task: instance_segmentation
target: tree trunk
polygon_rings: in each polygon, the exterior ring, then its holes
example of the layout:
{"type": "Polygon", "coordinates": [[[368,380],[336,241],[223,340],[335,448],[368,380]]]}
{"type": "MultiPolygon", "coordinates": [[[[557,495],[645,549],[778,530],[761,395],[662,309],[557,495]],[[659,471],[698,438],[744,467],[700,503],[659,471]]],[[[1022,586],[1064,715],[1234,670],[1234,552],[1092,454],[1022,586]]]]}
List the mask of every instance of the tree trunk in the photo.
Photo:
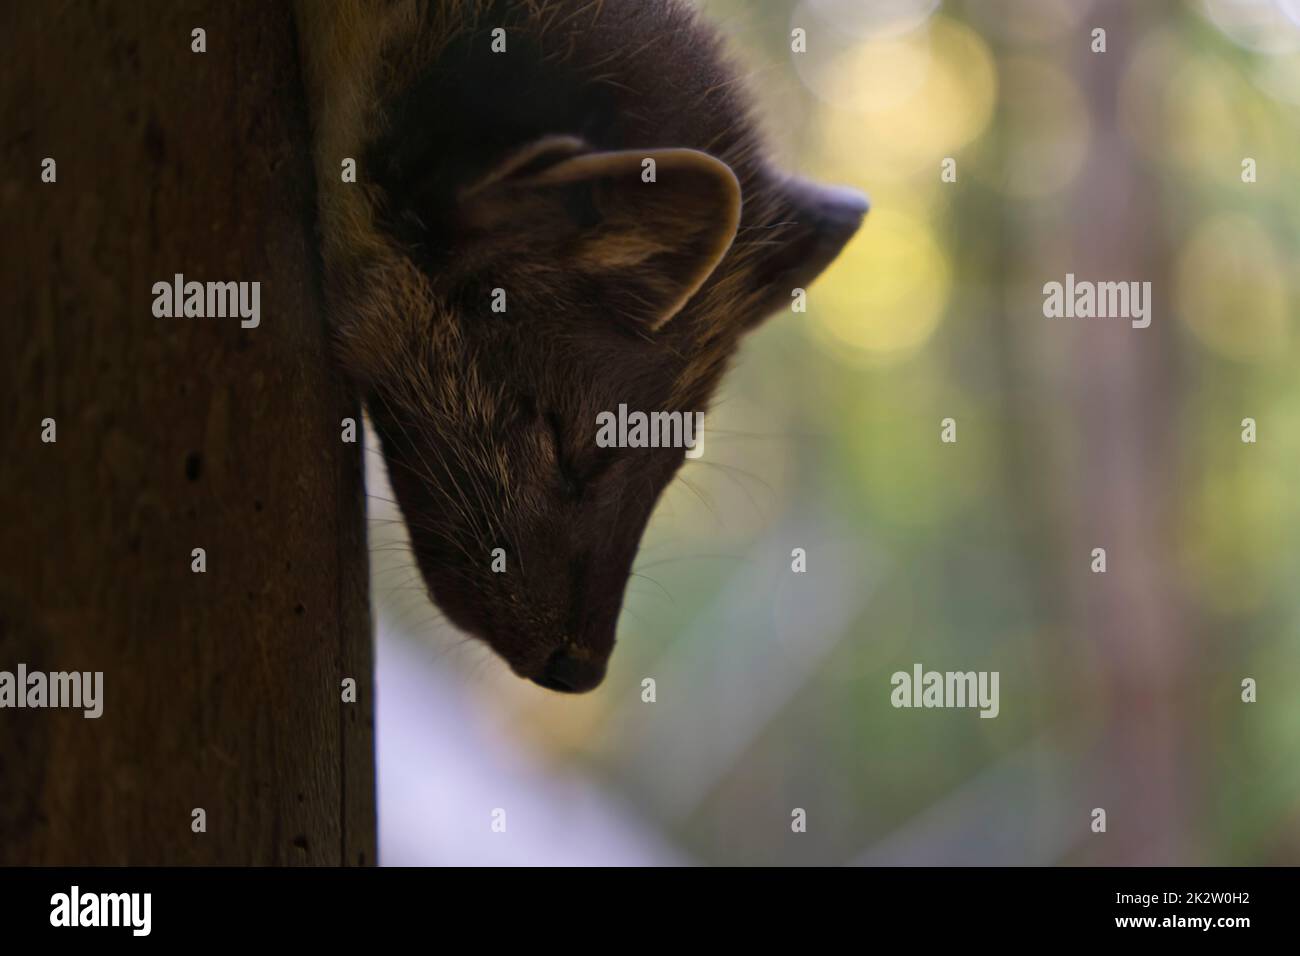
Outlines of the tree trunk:
{"type": "Polygon", "coordinates": [[[1187,629],[1184,609],[1168,571],[1177,558],[1167,489],[1178,488],[1177,343],[1169,301],[1166,253],[1154,224],[1161,222],[1158,184],[1149,178],[1119,124],[1120,71],[1105,64],[1128,63],[1133,37],[1142,35],[1154,8],[1115,0],[1098,0],[1088,22],[1109,27],[1106,60],[1082,43],[1075,49],[1076,74],[1091,106],[1092,150],[1074,189],[1071,263],[1081,280],[1152,281],[1157,312],[1149,329],[1134,329],[1125,320],[1080,321],[1071,326],[1070,364],[1060,371],[1081,448],[1070,549],[1074,559],[1072,604],[1077,637],[1100,664],[1100,684],[1089,692],[1090,699],[1106,701],[1105,724],[1100,727],[1090,770],[1080,788],[1089,798],[1078,808],[1080,820],[1096,806],[1106,810],[1109,839],[1087,839],[1081,861],[1111,865],[1195,865],[1186,855],[1189,794],[1196,792],[1185,728],[1191,725],[1185,707],[1187,629]],[[1106,548],[1109,567],[1105,575],[1090,572],[1090,556],[1096,547],[1106,548]]]}
{"type": "Polygon", "coordinates": [[[341,419],[359,419],[357,399],[332,369],[322,325],[308,124],[288,4],[88,3],[6,4],[0,14],[7,78],[0,91],[1,352],[8,394],[0,444],[0,670],[103,672],[102,717],[88,720],[79,709],[0,709],[0,864],[364,864],[376,861],[371,655],[360,442],[341,441],[341,419]],[[240,318],[155,317],[153,283],[188,280],[260,282],[260,325],[243,329],[240,318]],[[357,681],[356,704],[341,700],[345,678],[357,681]],[[56,160],[56,182],[42,182],[42,161],[56,160]],[[192,52],[194,29],[206,30],[206,52],[192,52]],[[42,441],[44,419],[55,420],[56,442],[42,441]],[[205,549],[206,571],[192,570],[197,548],[205,549]]]}

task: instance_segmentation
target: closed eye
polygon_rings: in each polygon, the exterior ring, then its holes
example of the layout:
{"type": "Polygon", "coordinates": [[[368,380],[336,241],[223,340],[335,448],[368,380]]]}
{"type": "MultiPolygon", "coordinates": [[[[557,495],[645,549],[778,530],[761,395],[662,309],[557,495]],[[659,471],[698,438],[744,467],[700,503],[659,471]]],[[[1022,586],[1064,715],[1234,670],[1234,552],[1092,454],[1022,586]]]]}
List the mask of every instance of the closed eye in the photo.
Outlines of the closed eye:
{"type": "Polygon", "coordinates": [[[574,468],[568,453],[563,429],[559,417],[553,412],[548,412],[545,417],[551,432],[558,472],[565,495],[572,500],[578,500],[582,497],[587,481],[574,468]]]}
{"type": "Polygon", "coordinates": [[[589,449],[583,453],[580,445],[566,442],[566,433],[560,416],[552,411],[544,415],[552,438],[557,468],[566,496],[573,500],[579,500],[591,490],[591,486],[614,464],[618,457],[614,449],[589,449]]]}

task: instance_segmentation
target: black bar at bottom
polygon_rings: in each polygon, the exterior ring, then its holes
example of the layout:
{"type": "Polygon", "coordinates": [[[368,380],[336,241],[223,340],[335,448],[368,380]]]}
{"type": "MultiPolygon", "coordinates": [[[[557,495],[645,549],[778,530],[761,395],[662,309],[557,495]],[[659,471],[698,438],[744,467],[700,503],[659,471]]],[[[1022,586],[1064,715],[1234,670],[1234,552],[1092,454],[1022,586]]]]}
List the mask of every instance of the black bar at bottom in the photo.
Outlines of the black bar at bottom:
{"type": "MultiPolygon", "coordinates": [[[[1044,930],[1068,935],[1187,939],[1191,934],[1226,942],[1263,930],[1271,936],[1288,929],[1297,873],[1289,868],[848,869],[571,871],[556,875],[527,870],[302,869],[0,868],[0,922],[6,942],[36,937],[88,945],[149,939],[210,944],[277,940],[334,945],[354,940],[373,944],[393,932],[465,932],[490,940],[513,929],[538,937],[585,935],[578,927],[611,921],[633,937],[669,939],[658,934],[693,927],[731,935],[769,931],[776,922],[815,933],[842,928],[861,940],[921,932],[924,939],[1041,939],[1044,930]]],[[[603,932],[587,939],[618,939],[603,932]]]]}

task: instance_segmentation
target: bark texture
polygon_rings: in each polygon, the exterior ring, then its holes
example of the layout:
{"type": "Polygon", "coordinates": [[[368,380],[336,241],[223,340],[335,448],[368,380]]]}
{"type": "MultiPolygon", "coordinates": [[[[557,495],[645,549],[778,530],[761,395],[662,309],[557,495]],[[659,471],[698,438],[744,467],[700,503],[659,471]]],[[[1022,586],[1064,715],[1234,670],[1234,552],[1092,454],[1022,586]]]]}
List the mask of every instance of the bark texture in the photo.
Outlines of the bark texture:
{"type": "Polygon", "coordinates": [[[308,124],[289,6],[251,2],[6,4],[0,14],[5,80],[0,86],[0,364],[8,397],[0,425],[0,670],[103,671],[103,717],[86,720],[78,710],[0,709],[0,864],[365,864],[375,862],[374,754],[362,445],[341,442],[341,419],[360,419],[356,398],[331,367],[322,323],[308,124]],[[243,330],[239,318],[155,318],[152,285],[178,274],[197,281],[261,281],[261,326],[243,330]],[[349,676],[357,681],[357,703],[342,703],[340,685],[349,676]],[[40,181],[45,157],[57,161],[57,183],[40,181]],[[195,28],[206,29],[206,53],[191,52],[195,28]],[[206,550],[206,573],[191,571],[194,548],[206,550]],[[45,418],[56,420],[57,442],[40,440],[45,418]],[[206,811],[206,833],[192,830],[194,808],[206,811]]]}

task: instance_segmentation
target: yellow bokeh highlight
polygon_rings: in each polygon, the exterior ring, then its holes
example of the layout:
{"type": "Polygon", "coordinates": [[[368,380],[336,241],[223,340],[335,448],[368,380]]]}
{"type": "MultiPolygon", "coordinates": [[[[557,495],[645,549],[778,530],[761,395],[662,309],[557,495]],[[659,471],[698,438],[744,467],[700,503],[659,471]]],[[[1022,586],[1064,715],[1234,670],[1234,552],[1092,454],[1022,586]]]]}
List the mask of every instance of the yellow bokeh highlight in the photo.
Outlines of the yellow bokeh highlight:
{"type": "Polygon", "coordinates": [[[1261,160],[1277,151],[1275,125],[1271,106],[1257,86],[1251,83],[1240,67],[1217,53],[1198,51],[1176,32],[1156,30],[1137,47],[1122,80],[1119,99],[1121,127],[1149,160],[1158,167],[1200,177],[1207,185],[1239,182],[1242,157],[1250,156],[1261,160]]]}
{"type": "Polygon", "coordinates": [[[860,41],[833,52],[815,74],[804,78],[825,103],[818,116],[818,143],[813,152],[829,176],[874,184],[897,181],[921,171],[938,183],[939,161],[974,140],[989,126],[996,97],[998,76],[986,43],[971,28],[939,15],[922,28],[903,35],[860,41]]]}
{"type": "Polygon", "coordinates": [[[936,240],[931,225],[925,219],[892,207],[873,209],[866,224],[810,296],[809,314],[821,345],[840,358],[886,364],[912,355],[931,338],[949,301],[951,281],[950,261],[936,240]]]}
{"type": "Polygon", "coordinates": [[[1273,239],[1255,219],[1231,212],[1213,217],[1201,223],[1181,250],[1176,267],[1176,306],[1180,316],[1202,344],[1221,356],[1237,360],[1256,361],[1284,358],[1282,350],[1289,340],[1288,308],[1289,290],[1283,264],[1273,239]]]}
{"type": "Polygon", "coordinates": [[[1238,172],[1242,150],[1240,120],[1242,105],[1251,98],[1251,93],[1240,80],[1236,72],[1228,69],[1218,60],[1207,56],[1196,56],[1184,59],[1171,77],[1157,88],[1163,92],[1164,121],[1156,128],[1163,132],[1163,142],[1156,147],[1158,158],[1173,161],[1191,171],[1199,171],[1219,180],[1238,172]]]}
{"type": "Polygon", "coordinates": [[[1290,481],[1274,470],[1260,467],[1247,467],[1207,472],[1191,493],[1182,562],[1187,578],[1195,583],[1198,602],[1224,614],[1252,612],[1270,600],[1283,579],[1280,570],[1284,565],[1286,542],[1277,532],[1294,492],[1290,481]]]}

